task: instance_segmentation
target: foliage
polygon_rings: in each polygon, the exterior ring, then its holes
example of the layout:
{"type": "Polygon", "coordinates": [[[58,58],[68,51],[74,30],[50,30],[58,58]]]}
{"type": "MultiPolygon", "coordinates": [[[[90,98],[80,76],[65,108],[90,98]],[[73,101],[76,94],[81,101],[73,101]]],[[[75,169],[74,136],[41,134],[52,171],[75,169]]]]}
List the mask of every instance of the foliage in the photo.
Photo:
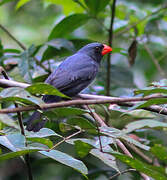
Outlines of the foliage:
{"type": "MultiPolygon", "coordinates": [[[[167,175],[165,170],[167,161],[166,136],[167,121],[165,116],[142,109],[154,105],[160,105],[161,109],[166,108],[166,96],[155,99],[151,99],[137,103],[132,107],[113,105],[91,105],[89,111],[78,107],[64,107],[52,109],[43,112],[43,115],[49,119],[45,127],[36,133],[25,131],[25,137],[20,132],[20,127],[17,122],[20,114],[0,114],[0,162],[3,170],[12,162],[16,163],[16,156],[24,163],[24,155],[30,154],[34,178],[39,180],[56,178],[65,179],[108,179],[122,170],[130,167],[155,179],[167,179],[167,175]],[[99,127],[91,113],[96,112],[100,118],[106,120],[107,127],[99,127]],[[118,142],[125,143],[133,156],[132,158],[124,154],[118,146],[118,142]],[[135,147],[139,151],[135,151],[129,147],[135,147]]],[[[49,73],[54,70],[65,57],[71,55],[87,43],[98,41],[104,43],[108,42],[110,37],[110,21],[113,1],[107,0],[43,0],[39,1],[27,0],[0,0],[0,27],[1,31],[0,38],[0,64],[7,72],[10,77],[16,81],[32,83],[32,85],[24,89],[19,87],[5,88],[0,90],[0,109],[13,107],[16,103],[20,106],[32,105],[40,109],[44,103],[41,97],[45,94],[54,95],[69,99],[69,98],[50,85],[43,83],[49,73]],[[8,27],[9,32],[5,31],[3,27],[8,27]],[[11,33],[17,39],[10,37],[11,33]]],[[[158,94],[167,95],[166,65],[166,41],[167,7],[164,0],[154,2],[150,0],[130,1],[125,1],[116,1],[116,10],[114,20],[112,45],[113,49],[111,60],[110,89],[110,94],[114,96],[139,97],[158,94]]],[[[107,63],[104,56],[101,69],[95,82],[85,91],[96,94],[106,95],[106,76],[107,63]]],[[[18,179],[27,179],[20,173],[9,169],[11,175],[5,175],[5,179],[12,179],[17,173],[18,179]]],[[[21,114],[24,124],[32,112],[22,112],[21,114]]],[[[117,179],[125,178],[126,175],[120,175],[117,179]]],[[[136,173],[130,172],[131,176],[136,173]]]]}

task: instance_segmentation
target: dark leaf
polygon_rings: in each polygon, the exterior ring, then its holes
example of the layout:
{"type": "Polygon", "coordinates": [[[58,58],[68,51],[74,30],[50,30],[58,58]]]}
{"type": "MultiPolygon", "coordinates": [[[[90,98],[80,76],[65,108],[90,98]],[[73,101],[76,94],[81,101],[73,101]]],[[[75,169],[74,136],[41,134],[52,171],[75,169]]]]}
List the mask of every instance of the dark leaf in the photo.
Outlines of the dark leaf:
{"type": "Polygon", "coordinates": [[[51,33],[48,38],[50,40],[62,37],[65,37],[79,27],[84,24],[89,20],[89,16],[85,14],[73,14],[71,15],[66,17],[55,26],[51,32],[51,33]]]}
{"type": "Polygon", "coordinates": [[[136,39],[134,40],[133,41],[128,50],[129,60],[129,64],[132,66],[135,62],[135,61],[137,54],[137,40],[136,39]]]}

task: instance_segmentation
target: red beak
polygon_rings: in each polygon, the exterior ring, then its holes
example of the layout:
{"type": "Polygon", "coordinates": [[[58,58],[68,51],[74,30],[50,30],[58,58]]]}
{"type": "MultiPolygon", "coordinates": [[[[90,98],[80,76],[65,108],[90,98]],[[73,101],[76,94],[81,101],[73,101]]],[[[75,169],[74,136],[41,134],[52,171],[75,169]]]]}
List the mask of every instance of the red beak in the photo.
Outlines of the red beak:
{"type": "Polygon", "coordinates": [[[104,55],[112,51],[112,48],[110,46],[103,44],[104,47],[102,51],[102,55],[104,55]]]}

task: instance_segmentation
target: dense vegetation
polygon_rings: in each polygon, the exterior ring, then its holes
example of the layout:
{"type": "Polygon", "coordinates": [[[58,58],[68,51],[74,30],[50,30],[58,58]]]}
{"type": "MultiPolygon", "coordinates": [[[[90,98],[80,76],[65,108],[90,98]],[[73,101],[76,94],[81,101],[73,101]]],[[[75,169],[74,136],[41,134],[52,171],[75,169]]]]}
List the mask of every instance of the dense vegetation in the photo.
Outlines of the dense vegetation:
{"type": "Polygon", "coordinates": [[[167,122],[166,96],[167,92],[167,60],[167,42],[167,4],[165,0],[154,1],[146,0],[73,0],[0,0],[0,70],[1,74],[0,87],[0,179],[7,180],[12,179],[23,180],[28,178],[40,180],[51,179],[88,179],[93,180],[120,179],[147,179],[152,178],[158,180],[166,180],[167,150],[166,132],[167,122]],[[26,131],[23,125],[35,109],[43,110],[47,106],[41,99],[43,94],[65,96],[52,86],[42,83],[64,58],[72,54],[89,42],[100,42],[108,44],[113,48],[113,53],[104,57],[101,69],[96,80],[82,93],[92,94],[87,100],[84,94],[81,100],[71,100],[52,105],[48,112],[44,110],[43,115],[49,119],[45,127],[36,133],[26,131]],[[10,79],[7,83],[4,79],[10,79]],[[98,100],[93,103],[92,99],[98,100]],[[70,105],[65,102],[70,102],[70,105]]]}

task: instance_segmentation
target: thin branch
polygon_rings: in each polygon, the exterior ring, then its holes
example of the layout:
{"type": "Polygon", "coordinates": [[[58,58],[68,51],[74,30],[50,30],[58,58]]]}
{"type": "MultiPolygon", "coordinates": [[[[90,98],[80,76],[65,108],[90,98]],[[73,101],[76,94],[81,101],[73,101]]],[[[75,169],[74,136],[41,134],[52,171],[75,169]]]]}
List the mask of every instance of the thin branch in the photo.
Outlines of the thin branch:
{"type": "Polygon", "coordinates": [[[23,44],[14,37],[2,24],[0,24],[0,28],[14,41],[17,43],[15,44],[17,44],[24,50],[26,50],[26,47],[23,45],[25,44],[23,44]]]}
{"type": "Polygon", "coordinates": [[[147,52],[151,58],[151,59],[155,65],[158,71],[161,75],[161,76],[165,77],[166,74],[161,67],[158,61],[158,59],[156,59],[156,58],[150,49],[145,43],[144,46],[144,47],[147,52]]]}
{"type": "MultiPolygon", "coordinates": [[[[99,104],[105,104],[109,103],[112,104],[116,104],[126,102],[133,102],[142,101],[146,101],[150,99],[165,98],[167,98],[167,96],[157,95],[151,95],[153,96],[140,97],[122,98],[118,98],[104,99],[100,99],[82,100],[81,99],[65,101],[53,103],[43,104],[40,105],[40,108],[38,105],[34,105],[23,107],[7,109],[1,109],[0,112],[2,114],[9,113],[13,113],[27,111],[35,110],[40,109],[42,110],[55,108],[60,107],[66,107],[76,105],[82,105],[99,104]]],[[[163,111],[166,111],[166,109],[163,109],[163,111]]]]}
{"type": "Polygon", "coordinates": [[[57,143],[51,148],[50,147],[49,151],[55,148],[67,140],[68,140],[73,137],[81,133],[82,132],[84,131],[82,129],[78,129],[80,130],[76,132],[71,135],[70,135],[67,137],[63,138],[63,140],[62,140],[57,143]]]}
{"type": "MultiPolygon", "coordinates": [[[[116,4],[116,0],[113,0],[113,3],[111,9],[111,19],[109,32],[108,43],[111,47],[112,46],[113,36],[113,27],[115,15],[116,4]]],[[[111,69],[111,63],[110,59],[111,57],[111,53],[109,53],[107,57],[107,72],[106,77],[107,75],[106,79],[107,77],[106,82],[106,95],[110,95],[110,85],[111,69]]]]}
{"type": "MultiPolygon", "coordinates": [[[[136,103],[131,101],[132,102],[117,102],[117,100],[124,99],[124,98],[111,97],[107,96],[97,95],[83,94],[79,94],[78,97],[83,99],[94,100],[92,99],[97,100],[109,100],[116,101],[113,103],[120,105],[120,106],[131,107],[135,105],[136,105],[136,103]]],[[[26,87],[30,86],[30,84],[17,82],[15,81],[3,79],[0,79],[0,87],[17,87],[26,88],[26,87]]],[[[167,108],[164,108],[160,106],[157,105],[153,105],[148,107],[142,108],[142,109],[161,114],[167,115],[167,108]]],[[[157,95],[153,98],[160,98],[163,96],[159,95],[157,95]]],[[[29,110],[34,110],[32,109],[31,109],[29,110]]],[[[135,98],[134,101],[136,100],[135,98]]]]}
{"type": "Polygon", "coordinates": [[[163,10],[167,8],[167,5],[162,6],[160,9],[159,9],[156,11],[149,14],[143,18],[136,22],[126,27],[126,28],[119,32],[114,35],[114,38],[119,36],[124,33],[128,31],[132,28],[133,28],[138,25],[138,24],[142,22],[151,16],[155,15],[156,14],[157,14],[163,10]]]}
{"type": "Polygon", "coordinates": [[[133,171],[136,172],[136,169],[128,169],[126,170],[125,170],[121,172],[119,172],[110,177],[109,180],[111,180],[115,178],[120,175],[122,175],[126,173],[133,172],[133,171]]]}

